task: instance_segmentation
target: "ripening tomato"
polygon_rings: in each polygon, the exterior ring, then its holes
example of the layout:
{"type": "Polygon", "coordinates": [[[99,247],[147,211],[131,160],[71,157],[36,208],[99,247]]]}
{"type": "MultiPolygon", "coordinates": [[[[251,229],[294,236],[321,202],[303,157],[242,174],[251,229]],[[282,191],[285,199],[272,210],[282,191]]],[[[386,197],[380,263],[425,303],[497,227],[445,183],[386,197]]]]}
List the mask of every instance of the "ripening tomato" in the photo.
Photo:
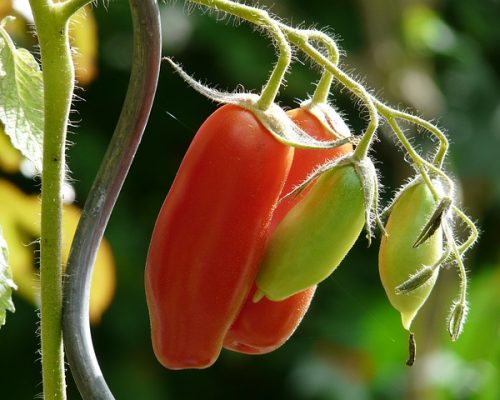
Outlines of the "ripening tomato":
{"type": "MultiPolygon", "coordinates": [[[[250,354],[263,354],[274,350],[282,345],[293,333],[301,321],[308,309],[316,288],[315,285],[281,301],[272,301],[264,298],[256,304],[252,300],[255,290],[254,286],[236,320],[228,332],[224,341],[224,347],[234,351],[250,354]]],[[[283,190],[282,195],[286,195],[307,178],[316,167],[347,153],[352,151],[352,144],[347,144],[333,149],[295,149],[293,162],[283,190]]],[[[288,114],[297,125],[314,138],[320,140],[331,140],[336,139],[325,128],[314,115],[304,108],[290,110],[288,114]]],[[[291,196],[282,200],[274,212],[270,228],[271,233],[287,214],[314,185],[310,184],[299,196],[291,196]]]]}
{"type": "MultiPolygon", "coordinates": [[[[338,266],[355,243],[365,224],[365,204],[363,183],[354,165],[350,163],[336,166],[332,169],[322,174],[311,189],[295,207],[284,218],[273,233],[266,248],[266,252],[256,281],[259,292],[269,299],[277,301],[285,299],[327,278],[338,266]]],[[[371,163],[367,158],[366,163],[371,163]]]]}
{"type": "Polygon", "coordinates": [[[173,369],[209,367],[216,360],[222,348],[224,337],[241,308],[254,280],[264,249],[272,214],[288,174],[293,155],[293,148],[279,143],[251,112],[235,105],[225,105],[217,110],[202,124],[184,158],[155,224],[147,259],[145,275],[146,293],[151,322],[153,348],[158,359],[165,367],[173,369]]]}

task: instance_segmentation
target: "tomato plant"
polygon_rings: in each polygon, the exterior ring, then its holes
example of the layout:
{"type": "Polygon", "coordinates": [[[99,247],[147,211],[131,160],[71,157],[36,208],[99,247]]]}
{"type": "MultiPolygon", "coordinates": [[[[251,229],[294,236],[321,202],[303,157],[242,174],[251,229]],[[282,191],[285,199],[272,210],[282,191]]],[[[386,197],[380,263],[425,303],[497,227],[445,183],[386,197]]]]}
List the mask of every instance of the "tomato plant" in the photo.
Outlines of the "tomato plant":
{"type": "MultiPolygon", "coordinates": [[[[449,145],[445,134],[429,121],[387,105],[344,70],[336,40],[323,31],[292,26],[263,9],[231,0],[186,0],[191,4],[248,22],[271,37],[277,50],[277,62],[259,94],[243,91],[224,93],[207,87],[189,77],[169,59],[189,84],[212,100],[225,104],[209,117],[196,134],[158,216],[146,263],[146,295],[151,318],[151,334],[154,351],[162,364],[171,369],[204,368],[216,361],[222,347],[256,355],[276,349],[292,334],[307,310],[317,285],[339,266],[365,225],[369,244],[375,222],[381,229],[380,271],[383,284],[393,305],[401,312],[404,326],[408,329],[414,316],[424,302],[443,264],[456,267],[460,281],[459,295],[453,302],[447,326],[453,341],[461,334],[467,313],[467,276],[463,258],[478,237],[476,226],[458,206],[456,184],[443,169],[449,145]],[[397,197],[385,229],[379,214],[379,178],[372,160],[373,145],[383,121],[418,176],[412,185],[407,186],[397,197]],[[322,72],[314,94],[301,109],[286,113],[276,101],[292,62],[304,57],[322,72]],[[332,82],[343,92],[348,92],[368,116],[365,131],[351,137],[328,137],[339,128],[325,112],[332,82]],[[401,122],[431,134],[438,144],[432,154],[415,148],[401,126],[401,122]]],[[[76,28],[91,0],[31,0],[24,10],[14,10],[21,2],[1,2],[0,11],[0,148],[9,148],[7,160],[0,163],[15,169],[2,171],[2,176],[16,174],[24,157],[32,164],[41,184],[40,249],[40,326],[43,396],[52,399],[66,398],[65,356],[82,397],[113,399],[98,365],[91,340],[88,313],[90,282],[97,249],[146,125],[156,90],[162,49],[161,41],[163,17],[155,0],[129,0],[134,37],[130,84],[114,134],[87,198],[64,272],[62,255],[64,183],[68,183],[66,140],[76,78],[83,85],[86,78],[75,70],[75,60],[95,78],[94,64],[76,56],[75,47],[95,58],[96,31],[87,36],[76,28]],[[10,30],[14,23],[10,13],[34,25],[37,37],[28,39],[39,51],[39,58],[18,47],[10,30]]],[[[0,230],[0,327],[5,323],[6,313],[15,310],[11,296],[20,282],[10,269],[9,251],[26,244],[9,209],[0,230]]],[[[167,94],[178,104],[183,103],[174,91],[167,94]]],[[[423,24],[410,22],[410,31],[423,24]]]]}

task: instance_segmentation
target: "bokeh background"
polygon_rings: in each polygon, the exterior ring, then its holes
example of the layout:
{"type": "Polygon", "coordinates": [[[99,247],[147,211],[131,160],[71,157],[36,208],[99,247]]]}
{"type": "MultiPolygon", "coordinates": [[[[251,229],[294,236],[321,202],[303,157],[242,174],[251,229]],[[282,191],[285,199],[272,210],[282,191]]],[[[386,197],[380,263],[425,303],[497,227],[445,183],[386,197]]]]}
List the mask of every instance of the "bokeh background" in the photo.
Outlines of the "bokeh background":
{"type": "MultiPolygon", "coordinates": [[[[399,314],[389,305],[379,280],[377,264],[378,240],[369,248],[362,237],[334,275],[320,285],[315,299],[301,326],[287,344],[270,355],[249,356],[223,351],[215,366],[202,371],[168,371],[161,367],[152,354],[143,282],[144,261],[155,218],[182,158],[198,126],[217,106],[189,88],[167,65],[163,65],[156,99],[145,136],[105,234],[115,258],[116,280],[102,289],[115,297],[92,329],[95,347],[105,376],[117,399],[256,399],[267,398],[301,400],[372,399],[500,399],[500,260],[500,34],[500,0],[366,0],[346,1],[260,0],[261,4],[291,23],[330,29],[344,51],[343,65],[389,104],[418,112],[447,130],[452,146],[445,168],[461,183],[460,197],[464,208],[481,229],[481,239],[466,259],[471,283],[469,293],[471,312],[461,339],[451,344],[444,323],[450,305],[459,290],[455,270],[444,270],[431,296],[414,325],[419,347],[416,366],[407,368],[407,336],[400,324],[399,314]]],[[[127,86],[130,67],[132,33],[127,1],[115,0],[93,9],[97,35],[96,48],[88,25],[84,25],[90,50],[97,49],[95,64],[86,65],[87,80],[82,76],[73,118],[78,123],[69,136],[68,161],[76,194],[75,205],[82,206],[117,120],[127,86]]],[[[164,55],[172,56],[197,78],[225,90],[233,90],[239,85],[257,92],[266,79],[276,57],[270,41],[245,24],[237,25],[231,19],[219,22],[197,10],[186,10],[182,1],[162,5],[164,55]]],[[[15,296],[16,313],[8,315],[7,325],[0,330],[0,378],[2,399],[32,399],[41,392],[37,310],[25,297],[15,296]]],[[[382,128],[372,154],[383,176],[385,202],[413,171],[386,128],[382,128]]],[[[300,62],[295,63],[278,100],[283,107],[292,108],[312,93],[319,74],[299,53],[300,62]]],[[[360,133],[366,123],[366,112],[339,87],[333,88],[331,101],[343,113],[354,133],[360,133]]],[[[26,193],[36,193],[39,183],[18,173],[1,169],[0,178],[21,188],[26,193]]],[[[424,150],[433,143],[415,131],[414,143],[424,150]]],[[[70,400],[80,397],[68,372],[68,393],[70,400]]],[[[32,46],[34,41],[17,33],[18,44],[32,46]]]]}

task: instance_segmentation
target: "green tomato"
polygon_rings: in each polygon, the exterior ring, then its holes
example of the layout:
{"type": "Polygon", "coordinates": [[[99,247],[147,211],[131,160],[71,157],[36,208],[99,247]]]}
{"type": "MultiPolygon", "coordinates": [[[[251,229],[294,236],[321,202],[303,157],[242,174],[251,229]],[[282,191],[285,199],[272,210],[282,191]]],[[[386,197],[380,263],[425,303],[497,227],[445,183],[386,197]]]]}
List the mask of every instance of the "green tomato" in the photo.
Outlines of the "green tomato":
{"type": "Polygon", "coordinates": [[[324,280],[336,269],[356,241],[365,223],[365,208],[363,184],[353,164],[344,164],[335,167],[321,175],[314,186],[280,223],[270,239],[256,282],[261,294],[274,301],[282,300],[324,280]]]}
{"type": "Polygon", "coordinates": [[[428,297],[436,281],[439,268],[436,268],[425,284],[407,293],[400,293],[395,289],[426,266],[430,267],[440,260],[443,252],[443,236],[441,226],[436,230],[431,237],[417,247],[413,246],[436,207],[437,203],[427,185],[423,182],[417,182],[408,186],[398,197],[395,201],[386,226],[387,236],[382,237],[379,255],[379,271],[382,283],[391,304],[400,312],[403,326],[406,330],[410,330],[411,324],[417,313],[428,297]]]}

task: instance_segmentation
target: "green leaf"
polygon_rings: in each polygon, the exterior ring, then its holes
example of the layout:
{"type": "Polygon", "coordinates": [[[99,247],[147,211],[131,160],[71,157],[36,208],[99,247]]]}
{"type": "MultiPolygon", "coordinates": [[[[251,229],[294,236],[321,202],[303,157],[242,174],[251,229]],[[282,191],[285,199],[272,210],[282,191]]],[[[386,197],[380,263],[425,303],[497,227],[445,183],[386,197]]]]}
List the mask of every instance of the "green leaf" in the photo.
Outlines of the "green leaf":
{"type": "Polygon", "coordinates": [[[39,65],[30,52],[24,49],[17,49],[4,28],[5,20],[0,23],[0,121],[4,124],[4,129],[15,147],[41,171],[42,165],[43,123],[44,119],[43,114],[43,80],[39,65]]]}
{"type": "Polygon", "coordinates": [[[8,256],[7,245],[4,239],[2,231],[0,227],[0,327],[5,324],[6,315],[6,311],[14,312],[15,310],[14,305],[12,301],[12,289],[16,289],[16,286],[13,281],[10,269],[8,265],[8,256]]]}

